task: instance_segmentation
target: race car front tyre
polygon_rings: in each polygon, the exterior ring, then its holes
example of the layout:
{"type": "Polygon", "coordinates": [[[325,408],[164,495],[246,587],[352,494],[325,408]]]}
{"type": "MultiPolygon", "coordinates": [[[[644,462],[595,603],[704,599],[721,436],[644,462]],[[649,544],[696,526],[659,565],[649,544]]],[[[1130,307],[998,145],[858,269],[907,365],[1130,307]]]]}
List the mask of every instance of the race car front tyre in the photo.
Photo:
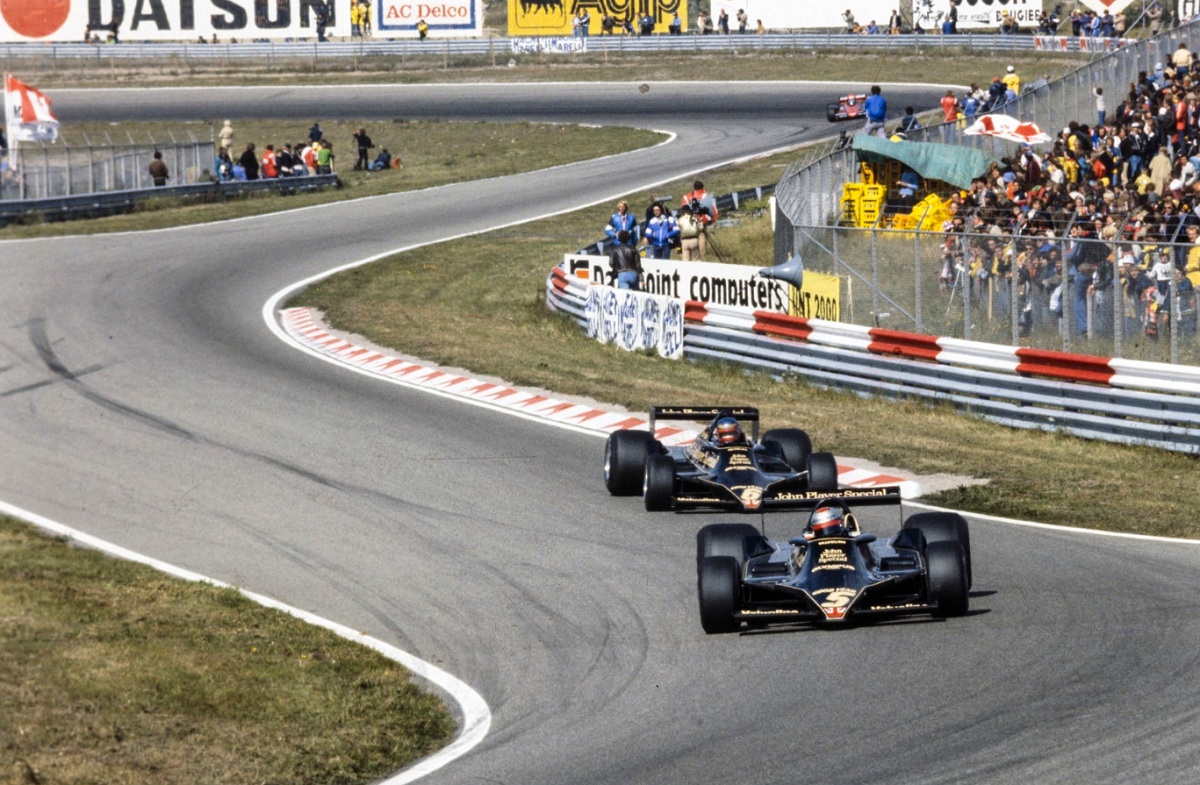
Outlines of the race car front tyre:
{"type": "Polygon", "coordinates": [[[645,463],[648,456],[656,451],[654,435],[644,431],[635,431],[623,430],[613,432],[606,441],[604,466],[605,484],[611,495],[634,495],[641,491],[645,463]]]}
{"type": "Polygon", "coordinates": [[[737,562],[739,570],[747,557],[747,538],[752,538],[755,543],[765,541],[757,527],[744,523],[719,523],[704,526],[697,534],[697,568],[706,557],[721,556],[733,557],[737,562]]]}
{"type": "Polygon", "coordinates": [[[838,113],[840,109],[840,105],[835,103],[827,105],[827,118],[829,122],[836,122],[838,119],[838,113]]]}
{"type": "Polygon", "coordinates": [[[929,600],[938,606],[934,615],[948,617],[965,616],[969,606],[968,589],[961,544],[951,541],[942,541],[929,544],[926,549],[926,576],[929,600]]]}
{"type": "Polygon", "coordinates": [[[765,433],[762,440],[763,444],[774,443],[779,445],[781,455],[784,461],[796,472],[805,471],[808,457],[812,454],[812,446],[811,439],[805,431],[799,429],[785,428],[769,430],[765,433]]]}
{"type": "Polygon", "coordinates": [[[949,541],[958,543],[962,548],[964,559],[964,569],[968,590],[973,586],[973,577],[971,551],[968,522],[960,514],[948,512],[925,512],[912,515],[903,524],[904,529],[921,529],[927,544],[949,541]]]}
{"type": "Polygon", "coordinates": [[[717,634],[735,632],[741,624],[734,617],[740,606],[740,572],[736,559],[729,556],[710,556],[701,561],[698,573],[698,591],[701,626],[707,634],[717,634]]]}
{"type": "Polygon", "coordinates": [[[666,455],[651,455],[646,459],[644,478],[643,492],[645,509],[649,511],[666,511],[672,509],[674,498],[675,464],[671,457],[666,455]]]}
{"type": "Polygon", "coordinates": [[[808,489],[823,492],[836,492],[838,488],[838,472],[836,460],[832,454],[827,452],[819,452],[811,454],[808,458],[806,465],[808,473],[808,489]]]}

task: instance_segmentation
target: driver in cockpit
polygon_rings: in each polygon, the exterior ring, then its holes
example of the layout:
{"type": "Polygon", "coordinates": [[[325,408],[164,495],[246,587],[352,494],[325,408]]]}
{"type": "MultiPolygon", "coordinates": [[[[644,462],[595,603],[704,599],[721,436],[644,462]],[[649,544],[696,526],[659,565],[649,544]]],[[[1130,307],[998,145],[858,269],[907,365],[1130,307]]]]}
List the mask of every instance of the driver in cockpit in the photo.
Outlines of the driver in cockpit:
{"type": "Polygon", "coordinates": [[[842,537],[847,535],[846,523],[841,509],[831,506],[823,506],[815,509],[810,517],[809,526],[813,538],[828,537],[842,537]]]}
{"type": "Polygon", "coordinates": [[[713,431],[714,441],[723,446],[742,444],[746,443],[746,438],[737,420],[732,417],[723,417],[717,421],[713,431]]]}

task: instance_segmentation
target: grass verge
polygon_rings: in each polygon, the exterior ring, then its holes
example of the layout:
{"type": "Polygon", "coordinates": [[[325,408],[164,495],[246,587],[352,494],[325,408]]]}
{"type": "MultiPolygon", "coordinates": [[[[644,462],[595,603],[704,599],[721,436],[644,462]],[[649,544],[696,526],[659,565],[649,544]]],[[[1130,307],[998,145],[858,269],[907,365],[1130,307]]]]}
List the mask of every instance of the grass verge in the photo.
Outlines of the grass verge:
{"type": "Polygon", "coordinates": [[[230,783],[357,783],[375,780],[439,748],[453,736],[454,723],[439,699],[421,693],[403,667],[366,648],[280,612],[258,606],[234,590],[176,580],[145,566],[121,561],[41,535],[27,525],[0,517],[0,715],[8,719],[0,781],[8,783],[84,783],[190,785],[230,783]]]}

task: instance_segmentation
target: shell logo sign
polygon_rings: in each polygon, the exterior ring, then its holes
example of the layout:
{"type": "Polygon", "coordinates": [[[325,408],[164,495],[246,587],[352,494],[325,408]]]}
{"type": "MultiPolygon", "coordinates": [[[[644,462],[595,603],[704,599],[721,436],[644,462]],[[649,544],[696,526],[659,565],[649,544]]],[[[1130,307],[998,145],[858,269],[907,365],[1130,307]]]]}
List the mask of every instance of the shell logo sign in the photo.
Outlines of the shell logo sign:
{"type": "MultiPolygon", "coordinates": [[[[53,36],[64,27],[71,13],[71,0],[0,0],[0,15],[6,27],[21,38],[34,39],[41,39],[53,36]]],[[[82,38],[82,29],[78,35],[82,38]]]]}

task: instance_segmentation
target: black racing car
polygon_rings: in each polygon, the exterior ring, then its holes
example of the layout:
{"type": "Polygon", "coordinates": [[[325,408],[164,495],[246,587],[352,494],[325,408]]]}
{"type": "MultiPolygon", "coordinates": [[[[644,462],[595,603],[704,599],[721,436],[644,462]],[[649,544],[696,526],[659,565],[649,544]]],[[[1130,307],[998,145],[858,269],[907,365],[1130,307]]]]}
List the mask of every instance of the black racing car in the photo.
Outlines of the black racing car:
{"type": "Polygon", "coordinates": [[[839,98],[837,103],[827,104],[827,119],[831,122],[860,119],[865,119],[865,108],[866,94],[851,94],[839,98]]]}
{"type": "Polygon", "coordinates": [[[786,428],[769,430],[758,440],[759,410],[751,407],[674,407],[660,406],[651,408],[648,431],[617,431],[610,435],[606,444],[604,469],[606,486],[612,495],[642,494],[648,511],[706,507],[752,511],[790,507],[811,502],[811,493],[827,494],[838,490],[837,464],[831,453],[813,452],[810,438],[803,430],[786,428]],[[692,444],[680,447],[667,447],[655,438],[656,423],[663,420],[709,421],[692,444]],[[748,437],[741,427],[744,422],[752,427],[748,437]]]}
{"type": "Polygon", "coordinates": [[[966,615],[972,574],[969,532],[966,520],[956,513],[924,512],[907,517],[897,535],[885,539],[861,532],[847,501],[857,504],[901,504],[899,486],[868,489],[843,489],[839,495],[813,501],[814,509],[800,535],[784,541],[773,541],[753,526],[742,523],[719,523],[703,527],[697,535],[698,593],[701,625],[707,634],[737,632],[744,624],[752,628],[775,624],[838,623],[884,616],[931,614],[942,618],[966,615]]]}

